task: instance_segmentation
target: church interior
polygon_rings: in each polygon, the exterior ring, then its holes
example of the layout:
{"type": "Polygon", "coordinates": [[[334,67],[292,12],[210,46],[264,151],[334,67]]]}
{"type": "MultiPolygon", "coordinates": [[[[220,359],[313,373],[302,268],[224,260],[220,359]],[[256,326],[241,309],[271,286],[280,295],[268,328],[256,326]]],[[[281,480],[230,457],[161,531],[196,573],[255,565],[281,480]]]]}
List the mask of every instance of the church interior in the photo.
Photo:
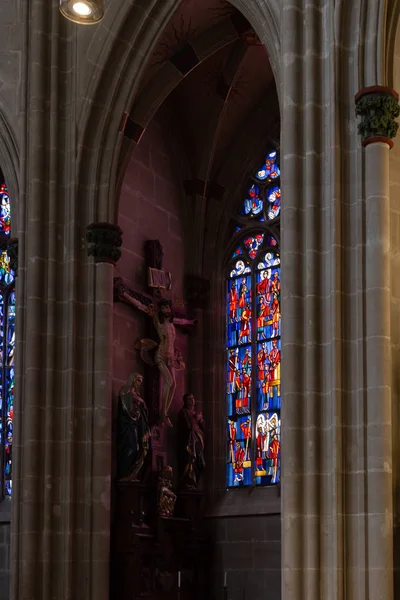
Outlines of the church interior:
{"type": "Polygon", "coordinates": [[[2,0],[0,7],[0,493],[0,600],[303,600],[395,599],[399,595],[400,401],[397,361],[400,345],[400,153],[396,138],[400,108],[400,0],[146,0],[2,0]]]}

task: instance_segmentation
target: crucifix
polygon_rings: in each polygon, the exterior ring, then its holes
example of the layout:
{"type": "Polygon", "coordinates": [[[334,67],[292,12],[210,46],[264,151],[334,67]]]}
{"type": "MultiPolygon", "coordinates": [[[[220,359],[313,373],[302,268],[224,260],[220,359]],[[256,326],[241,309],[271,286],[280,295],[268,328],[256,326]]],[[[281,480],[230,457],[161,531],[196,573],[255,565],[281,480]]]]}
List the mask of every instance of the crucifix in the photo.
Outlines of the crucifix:
{"type": "MultiPolygon", "coordinates": [[[[159,240],[150,240],[146,242],[145,251],[148,280],[148,284],[152,291],[152,295],[142,294],[126,287],[120,277],[114,280],[115,298],[132,306],[150,317],[158,340],[150,339],[141,339],[135,347],[140,350],[141,357],[147,365],[156,366],[163,380],[161,399],[154,411],[159,415],[160,421],[168,426],[172,427],[168,412],[172,402],[176,386],[175,371],[182,370],[185,366],[179,351],[175,346],[176,331],[175,326],[195,325],[197,321],[177,317],[172,314],[172,302],[162,296],[162,290],[171,288],[171,276],[162,272],[162,248],[159,240]]],[[[155,383],[159,390],[159,380],[157,376],[155,383]]]]}

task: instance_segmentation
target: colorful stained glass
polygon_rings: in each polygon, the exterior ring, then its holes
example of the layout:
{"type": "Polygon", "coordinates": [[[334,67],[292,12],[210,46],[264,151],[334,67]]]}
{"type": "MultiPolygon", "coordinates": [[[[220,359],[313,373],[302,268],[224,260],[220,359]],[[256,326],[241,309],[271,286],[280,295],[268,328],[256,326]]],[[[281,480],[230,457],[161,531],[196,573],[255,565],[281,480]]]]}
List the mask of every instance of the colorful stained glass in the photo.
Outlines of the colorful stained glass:
{"type": "Polygon", "coordinates": [[[260,190],[258,186],[252,183],[248,191],[247,197],[244,203],[242,210],[242,214],[247,216],[254,217],[262,214],[263,208],[263,202],[260,196],[260,190]]]}
{"type": "Polygon", "coordinates": [[[267,154],[265,158],[264,164],[262,165],[257,173],[256,177],[261,181],[269,180],[271,181],[277,179],[280,175],[280,171],[277,162],[277,155],[276,150],[267,154]]]}
{"type": "Polygon", "coordinates": [[[13,282],[15,278],[15,274],[10,265],[10,259],[6,251],[2,251],[0,254],[0,283],[7,285],[9,285],[13,282]]]}
{"type": "Polygon", "coordinates": [[[272,236],[268,236],[267,241],[268,246],[274,247],[277,246],[277,240],[272,236]]]}
{"type": "Polygon", "coordinates": [[[280,268],[274,268],[257,272],[256,278],[257,284],[257,340],[260,341],[280,336],[280,323],[281,319],[280,302],[280,268]]]}
{"type": "Polygon", "coordinates": [[[251,346],[237,348],[232,348],[228,350],[227,359],[227,382],[228,414],[233,415],[250,414],[251,408],[252,366],[251,346]]]}
{"type": "MultiPolygon", "coordinates": [[[[12,452],[14,405],[14,365],[15,343],[15,293],[13,289],[15,274],[10,265],[10,260],[7,251],[2,250],[0,254],[0,500],[6,495],[11,497],[12,489],[12,452]]],[[[0,187],[0,240],[9,235],[11,223],[10,214],[10,203],[7,191],[3,183],[0,187]]]]}
{"type": "Polygon", "coordinates": [[[281,200],[281,192],[279,186],[274,186],[268,190],[268,196],[267,196],[270,206],[268,210],[268,220],[273,220],[277,218],[280,212],[281,200]]]}
{"type": "Polygon", "coordinates": [[[248,415],[240,417],[228,417],[228,428],[227,435],[228,439],[227,474],[228,485],[234,487],[251,484],[252,473],[251,472],[252,435],[251,416],[248,415]]]}
{"type": "Polygon", "coordinates": [[[264,259],[257,264],[257,269],[262,270],[270,268],[276,266],[280,265],[280,257],[278,253],[276,252],[268,252],[261,258],[264,259]]]}
{"type": "Polygon", "coordinates": [[[252,279],[250,275],[245,275],[243,277],[229,281],[228,287],[227,304],[227,329],[228,347],[250,343],[251,338],[252,298],[252,279]]]}
{"type": "Polygon", "coordinates": [[[14,366],[15,340],[15,312],[16,308],[15,291],[12,291],[9,297],[8,304],[7,336],[6,364],[8,366],[14,366]]]}
{"type": "Polygon", "coordinates": [[[234,269],[231,271],[230,278],[235,277],[241,275],[246,274],[251,272],[251,269],[249,265],[242,260],[238,260],[235,265],[234,269]]]}
{"type": "Polygon", "coordinates": [[[238,247],[238,249],[237,247],[234,253],[233,252],[232,258],[236,258],[234,257],[239,256],[243,254],[243,252],[241,248],[242,247],[238,247]]]}
{"type": "Polygon", "coordinates": [[[281,425],[279,411],[273,412],[258,413],[256,421],[255,458],[254,476],[257,484],[275,484],[279,482],[280,478],[280,429],[281,425]]]}
{"type": "Polygon", "coordinates": [[[4,469],[5,489],[5,495],[11,495],[12,487],[12,454],[13,432],[14,402],[14,368],[9,368],[6,372],[6,380],[5,397],[6,412],[5,435],[5,465],[4,469]]]}
{"type": "Polygon", "coordinates": [[[264,234],[260,233],[254,236],[246,238],[244,241],[244,246],[248,249],[250,258],[253,259],[257,256],[258,250],[262,244],[264,239],[264,234]]]}
{"type": "Polygon", "coordinates": [[[280,208],[279,167],[277,163],[277,152],[267,154],[265,162],[253,179],[259,183],[251,183],[240,211],[241,226],[236,229],[243,232],[243,239],[233,253],[227,285],[226,312],[226,385],[227,413],[227,486],[232,487],[255,485],[275,485],[280,479],[281,341],[281,294],[279,245],[274,233],[279,226],[280,208]],[[250,228],[255,221],[265,230],[256,233],[250,228]],[[274,221],[273,229],[268,225],[260,225],[260,221],[274,221]]]}
{"type": "Polygon", "coordinates": [[[273,340],[263,341],[257,344],[257,408],[259,411],[271,409],[280,409],[281,405],[281,387],[280,374],[281,354],[280,339],[271,339],[273,340]]]}
{"type": "Polygon", "coordinates": [[[0,185],[0,234],[9,236],[11,231],[11,215],[10,200],[7,189],[4,183],[0,185]]]}

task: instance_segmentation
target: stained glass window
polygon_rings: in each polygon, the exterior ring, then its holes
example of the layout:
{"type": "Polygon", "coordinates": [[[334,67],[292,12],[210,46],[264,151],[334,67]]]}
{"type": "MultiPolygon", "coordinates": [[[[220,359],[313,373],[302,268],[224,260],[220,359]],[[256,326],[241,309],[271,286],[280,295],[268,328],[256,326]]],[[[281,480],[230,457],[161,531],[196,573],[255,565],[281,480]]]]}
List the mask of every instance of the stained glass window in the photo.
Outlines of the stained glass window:
{"type": "Polygon", "coordinates": [[[274,485],[280,481],[281,382],[280,378],[281,356],[281,289],[279,236],[280,206],[280,172],[277,151],[272,150],[266,156],[262,165],[248,185],[245,199],[237,216],[234,231],[234,242],[228,272],[226,304],[226,386],[227,408],[227,487],[237,487],[255,485],[274,485]]]}
{"type": "Polygon", "coordinates": [[[14,288],[15,274],[10,265],[10,258],[5,247],[11,231],[10,201],[7,189],[3,181],[0,185],[0,500],[6,496],[11,496],[12,490],[12,453],[13,431],[14,401],[14,364],[15,342],[15,292],[14,288]]]}

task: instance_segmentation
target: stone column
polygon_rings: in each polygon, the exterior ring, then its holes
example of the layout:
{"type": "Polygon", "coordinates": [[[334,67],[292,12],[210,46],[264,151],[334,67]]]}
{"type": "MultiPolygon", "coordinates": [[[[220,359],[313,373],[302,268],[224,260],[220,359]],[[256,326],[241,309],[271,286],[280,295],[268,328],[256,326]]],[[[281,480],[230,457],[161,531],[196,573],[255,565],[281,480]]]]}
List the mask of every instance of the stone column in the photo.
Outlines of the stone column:
{"type": "MultiPolygon", "coordinates": [[[[98,492],[100,502],[94,503],[92,511],[94,523],[103,523],[104,536],[97,550],[102,558],[109,557],[109,537],[112,455],[112,398],[113,346],[113,308],[114,304],[113,293],[114,266],[121,256],[122,232],[119,226],[104,222],[94,222],[87,226],[86,237],[88,244],[88,255],[94,257],[95,269],[94,340],[95,338],[93,366],[93,403],[94,407],[93,426],[92,456],[95,465],[102,465],[100,472],[95,471],[93,478],[93,489],[98,492]],[[108,474],[106,490],[104,486],[104,473],[108,474]]],[[[108,586],[108,568],[105,568],[101,577],[97,572],[98,565],[92,564],[92,572],[94,597],[102,597],[104,593],[104,587],[108,586]]]]}
{"type": "MultiPolygon", "coordinates": [[[[357,141],[354,97],[360,77],[360,46],[342,43],[343,39],[357,38],[356,2],[338,5],[327,0],[310,3],[306,0],[282,0],[283,55],[282,114],[282,347],[282,600],[357,600],[393,598],[391,439],[391,385],[389,336],[388,217],[388,137],[377,133],[377,113],[371,115],[370,127],[376,142],[361,150],[357,141]]],[[[358,111],[379,109],[374,96],[357,100],[358,111]]],[[[392,108],[382,122],[388,124],[398,111],[392,108]]],[[[381,106],[394,105],[386,96],[381,106]]]]}
{"type": "Polygon", "coordinates": [[[21,170],[19,202],[19,279],[17,288],[15,415],[13,457],[12,600],[109,600],[109,578],[111,453],[111,363],[112,265],[104,262],[104,258],[115,259],[115,231],[100,234],[96,227],[90,228],[91,253],[99,261],[97,265],[86,253],[85,226],[98,219],[97,191],[81,186],[78,196],[77,131],[77,26],[66,21],[59,13],[58,2],[35,2],[21,4],[24,27],[21,105],[21,170]]]}
{"type": "Polygon", "coordinates": [[[364,412],[365,440],[365,485],[367,518],[366,525],[367,559],[366,582],[369,598],[393,598],[393,503],[392,470],[392,372],[390,322],[391,299],[390,264],[390,209],[389,186],[389,153],[399,126],[394,120],[400,113],[397,93],[392,89],[380,86],[371,86],[360,91],[356,96],[356,112],[361,118],[358,128],[364,149],[365,221],[365,304],[366,386],[364,412]]]}

